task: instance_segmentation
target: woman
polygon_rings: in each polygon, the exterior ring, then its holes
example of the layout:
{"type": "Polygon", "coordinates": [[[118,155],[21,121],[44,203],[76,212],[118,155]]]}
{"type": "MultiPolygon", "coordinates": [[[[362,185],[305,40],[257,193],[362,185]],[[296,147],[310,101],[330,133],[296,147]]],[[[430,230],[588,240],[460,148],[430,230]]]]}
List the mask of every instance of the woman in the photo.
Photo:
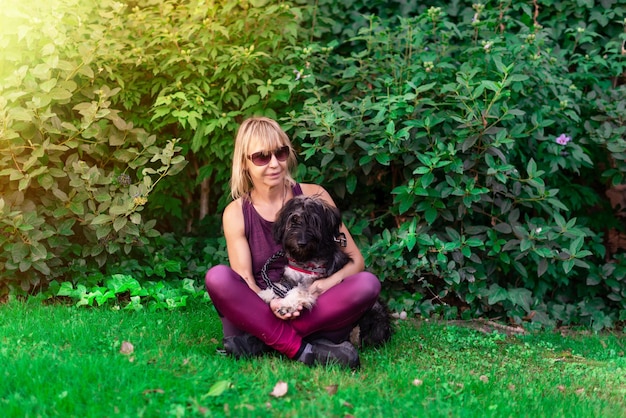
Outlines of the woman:
{"type": "MultiPolygon", "coordinates": [[[[334,206],[332,199],[325,189],[317,185],[296,183],[290,174],[296,165],[296,157],[288,137],[276,121],[263,117],[253,117],[242,122],[235,139],[231,183],[232,202],[225,208],[223,215],[223,229],[226,240],[230,266],[220,265],[212,267],[206,274],[206,288],[222,320],[225,351],[237,357],[256,355],[270,347],[291,358],[309,365],[334,363],[353,368],[359,367],[358,352],[347,340],[354,323],[376,302],[381,284],[375,275],[364,271],[364,259],[345,225],[340,226],[348,241],[345,249],[353,261],[331,276],[316,281],[312,286],[319,295],[315,306],[310,310],[284,314],[279,313],[280,299],[274,299],[267,305],[257,294],[265,285],[261,275],[262,268],[281,247],[272,237],[272,225],[278,212],[288,200],[299,194],[320,196],[334,206]]],[[[270,264],[267,273],[272,282],[280,278],[285,265],[284,258],[270,264]]]]}

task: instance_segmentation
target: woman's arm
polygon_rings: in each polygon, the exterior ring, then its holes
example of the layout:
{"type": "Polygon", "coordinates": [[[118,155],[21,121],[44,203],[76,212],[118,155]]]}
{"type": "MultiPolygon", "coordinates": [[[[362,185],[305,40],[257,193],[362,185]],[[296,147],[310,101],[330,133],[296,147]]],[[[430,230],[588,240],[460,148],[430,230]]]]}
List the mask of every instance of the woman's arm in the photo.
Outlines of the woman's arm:
{"type": "MultiPolygon", "coordinates": [[[[352,258],[352,262],[348,263],[343,268],[327,278],[316,280],[311,286],[311,290],[320,294],[337,284],[341,282],[344,278],[363,271],[365,266],[363,256],[345,225],[341,223],[340,232],[344,233],[346,238],[346,247],[342,249],[352,258]]],[[[321,186],[313,184],[300,184],[304,195],[318,195],[324,200],[336,207],[335,203],[328,192],[321,186]]]]}
{"type": "MultiPolygon", "coordinates": [[[[238,199],[229,204],[225,209],[223,215],[223,227],[226,240],[229,260],[231,268],[241,276],[252,290],[257,294],[261,290],[256,283],[252,270],[252,260],[248,241],[245,236],[245,230],[241,199],[238,199]]],[[[287,320],[299,316],[301,308],[295,312],[284,314],[278,313],[281,307],[279,299],[274,299],[269,304],[270,308],[279,319],[287,320]]]]}
{"type": "Polygon", "coordinates": [[[245,235],[244,221],[242,208],[241,199],[237,199],[229,204],[225,209],[223,215],[223,228],[227,246],[228,256],[231,268],[243,278],[251,289],[257,294],[260,290],[254,278],[252,270],[252,260],[249,245],[245,235]]]}

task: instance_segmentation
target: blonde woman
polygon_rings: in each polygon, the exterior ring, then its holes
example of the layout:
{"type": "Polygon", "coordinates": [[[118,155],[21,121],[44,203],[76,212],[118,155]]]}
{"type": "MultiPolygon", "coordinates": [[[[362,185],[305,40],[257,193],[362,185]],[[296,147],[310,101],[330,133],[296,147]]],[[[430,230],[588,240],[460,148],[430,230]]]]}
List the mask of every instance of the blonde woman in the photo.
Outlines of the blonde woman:
{"type": "Polygon", "coordinates": [[[315,281],[312,286],[319,296],[313,309],[280,314],[280,299],[274,299],[268,305],[256,294],[265,287],[261,272],[265,264],[269,280],[278,281],[286,263],[285,259],[270,260],[282,248],[273,239],[272,226],[278,212],[288,200],[297,195],[318,195],[334,206],[333,200],[323,187],[313,184],[301,184],[294,181],[291,174],[296,166],[296,158],[289,138],[276,121],[263,117],[253,117],[242,122],[236,135],[232,167],[231,192],[233,200],[225,209],[223,215],[223,228],[226,241],[230,266],[220,265],[212,267],[206,274],[206,288],[222,320],[225,352],[236,357],[257,355],[271,348],[292,359],[309,365],[320,364],[339,364],[353,369],[359,366],[358,352],[348,341],[350,331],[357,321],[376,302],[380,289],[380,282],[376,276],[364,270],[364,258],[344,224],[340,227],[346,238],[345,250],[353,261],[331,276],[315,281]]]}

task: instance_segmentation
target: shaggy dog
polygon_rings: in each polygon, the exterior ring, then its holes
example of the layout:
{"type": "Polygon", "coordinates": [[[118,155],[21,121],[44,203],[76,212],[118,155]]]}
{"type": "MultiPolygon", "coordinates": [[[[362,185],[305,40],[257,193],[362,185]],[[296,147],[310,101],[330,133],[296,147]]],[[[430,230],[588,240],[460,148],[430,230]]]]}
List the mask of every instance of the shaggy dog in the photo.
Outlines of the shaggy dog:
{"type": "MultiPolygon", "coordinates": [[[[258,294],[266,303],[277,297],[282,297],[281,314],[294,312],[301,306],[306,309],[311,309],[314,305],[318,295],[309,291],[310,285],[316,280],[330,276],[351,261],[351,257],[339,247],[346,247],[346,237],[340,232],[341,218],[340,211],[317,196],[297,196],[287,202],[277,216],[273,231],[275,240],[283,245],[283,253],[277,253],[276,258],[285,255],[288,260],[281,281],[277,283],[271,282],[265,273],[267,265],[276,259],[272,257],[261,272],[268,287],[258,294]]],[[[377,346],[389,340],[392,332],[391,320],[388,309],[378,300],[373,307],[365,313],[351,333],[351,342],[356,346],[368,345],[377,346]]]]}

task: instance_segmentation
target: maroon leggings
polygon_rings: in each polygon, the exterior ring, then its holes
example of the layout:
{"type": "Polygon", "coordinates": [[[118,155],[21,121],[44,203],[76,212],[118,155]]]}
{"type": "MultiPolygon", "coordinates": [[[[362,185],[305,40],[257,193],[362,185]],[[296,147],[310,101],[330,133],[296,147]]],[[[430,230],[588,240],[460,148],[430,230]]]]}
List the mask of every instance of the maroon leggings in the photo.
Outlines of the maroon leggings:
{"type": "Polygon", "coordinates": [[[205,284],[210,297],[222,320],[224,337],[245,333],[249,333],[261,339],[264,343],[291,358],[296,355],[305,337],[316,338],[324,337],[337,342],[347,339],[352,328],[365,311],[371,307],[377,299],[381,286],[377,277],[368,272],[361,272],[348,277],[319,296],[315,306],[309,311],[302,311],[299,317],[289,320],[284,320],[277,318],[266,303],[250,289],[243,279],[229,267],[224,265],[218,265],[211,268],[206,275],[205,284]]]}

